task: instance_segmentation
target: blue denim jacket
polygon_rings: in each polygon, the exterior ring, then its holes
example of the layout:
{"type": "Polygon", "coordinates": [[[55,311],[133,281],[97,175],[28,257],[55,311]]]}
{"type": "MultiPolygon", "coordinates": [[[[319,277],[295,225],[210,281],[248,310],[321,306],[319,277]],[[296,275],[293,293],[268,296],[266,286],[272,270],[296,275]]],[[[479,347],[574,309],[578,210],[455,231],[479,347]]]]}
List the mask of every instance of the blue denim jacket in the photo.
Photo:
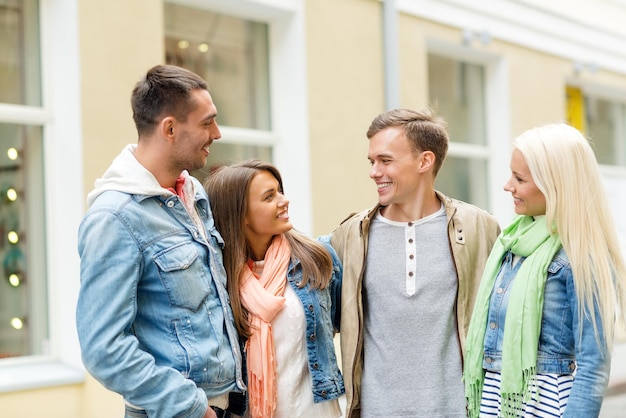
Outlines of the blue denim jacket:
{"type": "MultiPolygon", "coordinates": [[[[581,326],[578,320],[578,300],[576,296],[571,267],[565,251],[561,248],[548,267],[548,274],[544,292],[544,301],[538,350],[537,373],[576,374],[564,416],[586,418],[598,416],[609,377],[610,367],[610,354],[603,343],[598,345],[592,324],[588,315],[584,315],[581,338],[579,338],[581,326]]],[[[486,370],[501,371],[502,349],[506,313],[512,284],[523,260],[513,266],[513,256],[510,252],[505,255],[491,295],[484,349],[484,359],[483,366],[486,370]]],[[[598,320],[600,342],[603,338],[602,327],[598,320]]],[[[597,308],[595,318],[599,318],[597,308]]]]}
{"type": "Polygon", "coordinates": [[[226,288],[226,277],[222,262],[222,239],[215,228],[208,200],[200,183],[191,177],[195,190],[195,205],[208,237],[208,244],[178,197],[174,195],[145,195],[106,190],[99,195],[84,217],[79,229],[78,248],[81,259],[81,286],[77,308],[77,326],[84,364],[89,372],[107,388],[121,394],[128,403],[145,409],[150,417],[202,417],[207,409],[207,399],[232,391],[243,391],[245,386],[242,376],[242,359],[226,288]]]}
{"type": "Polygon", "coordinates": [[[312,377],[314,402],[319,402],[337,398],[345,392],[343,377],[339,371],[333,339],[335,330],[339,331],[341,294],[342,266],[333,248],[329,245],[325,244],[333,259],[333,276],[328,287],[324,289],[315,289],[308,284],[300,289],[302,274],[299,260],[292,260],[288,269],[287,278],[289,283],[301,301],[304,308],[306,320],[306,338],[310,372],[312,377]]]}

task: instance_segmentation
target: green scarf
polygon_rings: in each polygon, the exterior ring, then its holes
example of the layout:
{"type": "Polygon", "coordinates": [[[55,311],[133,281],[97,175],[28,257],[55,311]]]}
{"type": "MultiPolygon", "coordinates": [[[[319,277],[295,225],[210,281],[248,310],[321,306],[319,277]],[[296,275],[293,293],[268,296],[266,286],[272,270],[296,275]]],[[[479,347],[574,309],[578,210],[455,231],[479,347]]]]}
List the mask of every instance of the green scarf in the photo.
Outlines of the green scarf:
{"type": "Polygon", "coordinates": [[[550,234],[544,216],[536,220],[529,216],[517,216],[513,221],[500,235],[493,248],[487,261],[478,292],[467,336],[464,375],[465,390],[470,418],[478,417],[484,377],[483,363],[485,334],[491,293],[504,256],[508,251],[525,258],[513,282],[507,310],[503,338],[501,382],[502,417],[515,416],[515,409],[530,399],[530,386],[535,379],[538,345],[544,296],[543,292],[549,264],[562,245],[557,233],[550,234]]]}

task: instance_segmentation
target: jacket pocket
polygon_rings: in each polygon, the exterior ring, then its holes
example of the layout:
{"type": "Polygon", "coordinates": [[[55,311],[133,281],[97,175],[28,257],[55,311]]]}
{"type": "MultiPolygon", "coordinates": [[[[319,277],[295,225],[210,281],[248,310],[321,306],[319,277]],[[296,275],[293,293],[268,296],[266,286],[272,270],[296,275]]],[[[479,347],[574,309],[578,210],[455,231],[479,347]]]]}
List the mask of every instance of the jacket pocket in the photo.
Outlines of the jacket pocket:
{"type": "Polygon", "coordinates": [[[161,280],[170,301],[172,305],[181,307],[196,311],[207,297],[210,293],[209,281],[206,270],[203,266],[202,258],[193,243],[185,243],[175,247],[169,248],[156,254],[153,259],[158,267],[161,280]]]}

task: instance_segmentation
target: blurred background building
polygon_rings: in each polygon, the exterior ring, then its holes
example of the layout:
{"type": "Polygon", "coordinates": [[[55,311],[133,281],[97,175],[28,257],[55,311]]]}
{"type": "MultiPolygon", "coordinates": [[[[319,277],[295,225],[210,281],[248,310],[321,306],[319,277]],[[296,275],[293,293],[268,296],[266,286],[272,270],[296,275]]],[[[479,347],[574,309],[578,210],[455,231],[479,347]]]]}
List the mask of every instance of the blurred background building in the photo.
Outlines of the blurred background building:
{"type": "MultiPolygon", "coordinates": [[[[189,68],[207,79],[218,109],[223,138],[213,145],[207,168],[193,174],[204,178],[211,165],[254,156],[274,162],[282,171],[294,225],[313,236],[329,232],[350,212],[375,204],[377,195],[368,173],[366,128],[377,113],[396,107],[426,108],[432,105],[448,120],[452,144],[436,186],[445,193],[491,210],[505,226],[513,215],[511,197],[501,189],[509,174],[510,140],[530,127],[565,120],[586,133],[593,142],[614,207],[622,242],[626,244],[626,219],[617,208],[626,206],[626,47],[626,0],[485,0],[478,2],[445,0],[0,0],[0,358],[0,412],[1,417],[102,418],[121,415],[122,399],[104,389],[83,371],[75,329],[74,309],[79,285],[79,263],[76,247],[77,227],[86,208],[86,194],[125,144],[137,141],[130,108],[130,93],[136,81],[154,64],[171,63],[189,68]]],[[[626,376],[626,368],[616,363],[612,384],[626,376]]]]}

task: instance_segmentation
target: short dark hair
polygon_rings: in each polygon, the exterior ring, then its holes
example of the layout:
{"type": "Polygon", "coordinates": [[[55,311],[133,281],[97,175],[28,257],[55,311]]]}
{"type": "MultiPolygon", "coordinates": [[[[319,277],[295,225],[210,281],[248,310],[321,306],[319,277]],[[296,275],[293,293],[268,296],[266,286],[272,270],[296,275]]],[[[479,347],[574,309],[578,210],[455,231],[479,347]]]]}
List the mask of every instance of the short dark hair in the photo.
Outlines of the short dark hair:
{"type": "Polygon", "coordinates": [[[394,109],[382,113],[375,117],[368,128],[367,134],[367,138],[370,139],[379,132],[384,129],[391,127],[400,127],[409,141],[414,147],[416,152],[431,151],[435,156],[434,173],[436,176],[446,157],[448,149],[449,137],[447,130],[447,124],[443,118],[438,117],[432,109],[419,111],[407,109],[394,109]]]}
{"type": "Polygon", "coordinates": [[[195,107],[195,103],[190,99],[192,91],[198,89],[208,90],[208,86],[205,80],[195,73],[184,68],[172,65],[157,65],[148,70],[142,79],[138,81],[132,92],[131,103],[134,121],[139,135],[146,134],[152,132],[161,118],[167,115],[172,115],[177,119],[184,122],[187,116],[195,107]]]}

